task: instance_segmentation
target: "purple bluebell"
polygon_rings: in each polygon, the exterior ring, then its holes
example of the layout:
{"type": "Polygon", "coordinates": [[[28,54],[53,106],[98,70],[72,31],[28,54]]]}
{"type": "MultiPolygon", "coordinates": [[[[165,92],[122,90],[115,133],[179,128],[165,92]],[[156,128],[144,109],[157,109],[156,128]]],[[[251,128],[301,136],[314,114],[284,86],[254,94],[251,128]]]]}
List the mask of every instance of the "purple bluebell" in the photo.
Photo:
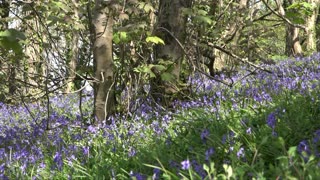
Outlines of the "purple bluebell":
{"type": "Polygon", "coordinates": [[[190,162],[187,158],[187,160],[181,162],[181,169],[184,170],[188,170],[189,169],[191,165],[190,166],[190,162]]]}
{"type": "Polygon", "coordinates": [[[214,153],[215,153],[215,149],[213,147],[209,148],[207,151],[206,149],[205,156],[206,161],[210,161],[209,160],[214,153]]]}
{"type": "Polygon", "coordinates": [[[54,156],[53,162],[54,160],[55,166],[56,168],[61,171],[62,169],[63,164],[63,160],[62,153],[58,151],[57,151],[54,156]]]}
{"type": "Polygon", "coordinates": [[[209,130],[208,129],[204,129],[201,133],[200,138],[201,136],[201,140],[205,143],[206,143],[206,141],[208,138],[210,134],[209,130]]]}
{"type": "Polygon", "coordinates": [[[267,118],[267,124],[270,128],[274,129],[276,125],[276,114],[273,112],[269,114],[267,118]]]}

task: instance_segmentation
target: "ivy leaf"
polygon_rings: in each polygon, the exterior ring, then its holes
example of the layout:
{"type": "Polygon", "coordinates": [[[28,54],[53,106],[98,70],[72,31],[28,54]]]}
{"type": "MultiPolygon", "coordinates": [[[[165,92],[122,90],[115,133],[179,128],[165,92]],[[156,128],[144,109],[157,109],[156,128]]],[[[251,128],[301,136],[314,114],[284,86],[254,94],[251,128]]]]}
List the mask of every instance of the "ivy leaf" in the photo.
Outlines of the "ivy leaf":
{"type": "Polygon", "coordinates": [[[156,36],[150,36],[146,38],[146,42],[151,42],[156,44],[160,44],[164,45],[165,44],[163,40],[160,38],[156,36]]]}

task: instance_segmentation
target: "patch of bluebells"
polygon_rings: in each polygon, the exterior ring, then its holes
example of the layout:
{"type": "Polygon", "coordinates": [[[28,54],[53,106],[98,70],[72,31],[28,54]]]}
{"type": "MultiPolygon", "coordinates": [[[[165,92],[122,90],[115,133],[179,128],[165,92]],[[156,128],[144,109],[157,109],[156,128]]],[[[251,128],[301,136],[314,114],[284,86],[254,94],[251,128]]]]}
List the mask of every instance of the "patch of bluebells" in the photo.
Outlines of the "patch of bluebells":
{"type": "MultiPolygon", "coordinates": [[[[118,115],[111,117],[111,125],[101,124],[97,126],[88,126],[85,132],[77,131],[72,125],[83,126],[78,106],[79,104],[77,95],[50,97],[51,114],[48,120],[46,116],[47,109],[45,105],[35,104],[28,105],[30,112],[23,106],[8,106],[0,102],[0,179],[6,179],[5,168],[19,161],[21,171],[25,172],[28,167],[34,167],[41,170],[48,165],[44,163],[45,158],[49,156],[53,159],[55,169],[63,170],[63,161],[66,156],[70,161],[77,160],[90,159],[90,146],[94,138],[98,138],[101,132],[105,137],[105,144],[114,148],[113,153],[117,151],[117,143],[121,142],[129,157],[135,157],[139,152],[135,149],[127,138],[133,141],[144,141],[143,136],[139,131],[150,132],[156,137],[163,136],[167,138],[166,129],[173,119],[174,113],[185,113],[188,109],[197,107],[204,108],[213,113],[219,118],[219,113],[224,102],[231,99],[234,110],[249,106],[256,107],[273,101],[272,94],[282,94],[288,91],[294,91],[306,96],[319,89],[320,69],[320,52],[309,57],[284,61],[276,65],[264,65],[272,70],[272,74],[259,71],[257,75],[243,79],[247,71],[240,71],[230,78],[222,74],[219,79],[234,83],[232,89],[198,74],[189,77],[189,82],[197,96],[196,100],[184,101],[176,101],[172,104],[174,108],[173,112],[164,111],[161,106],[155,106],[152,98],[142,99],[137,99],[130,104],[130,112],[128,117],[134,119],[134,123],[126,121],[126,117],[118,115]],[[244,97],[253,97],[251,102],[241,104],[236,101],[244,97]],[[66,142],[63,136],[68,131],[71,141],[66,142]],[[128,130],[127,132],[119,132],[118,126],[128,130]],[[81,140],[89,144],[77,146],[81,140]],[[48,122],[51,130],[45,130],[48,122]],[[9,154],[13,155],[9,160],[9,154]],[[147,128],[146,124],[151,124],[147,128]]],[[[320,130],[317,130],[312,141],[301,141],[298,145],[298,152],[307,158],[314,150],[317,157],[319,157],[320,130]]],[[[172,160],[170,164],[172,168],[182,168],[192,167],[202,178],[206,176],[201,163],[194,160],[180,164],[172,160]]],[[[228,147],[230,152],[234,151],[235,134],[231,131],[222,137],[222,143],[228,147]]],[[[265,123],[274,131],[277,125],[276,112],[270,112],[265,123]]],[[[199,135],[203,143],[209,145],[208,140],[210,133],[208,129],[203,129],[199,135]]],[[[209,161],[216,151],[211,147],[205,151],[205,160],[209,161]]],[[[86,96],[82,102],[88,107],[93,107],[92,96],[86,96]]],[[[245,158],[243,146],[236,153],[239,158],[245,158]]],[[[139,179],[145,176],[133,171],[130,175],[139,179]]],[[[251,127],[246,128],[247,135],[252,133],[251,127]]],[[[90,114],[92,109],[88,108],[83,114],[90,114]]],[[[173,137],[168,137],[168,145],[173,137]]]]}
{"type": "MultiPolygon", "coordinates": [[[[319,129],[315,131],[314,134],[313,138],[309,140],[305,139],[299,142],[299,143],[297,146],[297,151],[303,158],[306,163],[309,159],[311,155],[315,155],[318,158],[320,158],[320,151],[319,153],[320,145],[320,129],[319,129]]],[[[319,162],[320,164],[320,161],[319,162]]]]}

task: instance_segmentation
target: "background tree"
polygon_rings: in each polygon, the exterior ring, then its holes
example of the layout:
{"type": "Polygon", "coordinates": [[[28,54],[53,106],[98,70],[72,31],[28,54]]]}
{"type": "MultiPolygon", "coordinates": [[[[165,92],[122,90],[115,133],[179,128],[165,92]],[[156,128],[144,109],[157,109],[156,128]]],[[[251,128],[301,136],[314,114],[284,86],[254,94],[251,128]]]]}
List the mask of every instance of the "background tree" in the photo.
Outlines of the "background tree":
{"type": "MultiPolygon", "coordinates": [[[[160,97],[166,94],[162,93],[164,92],[167,94],[173,94],[179,92],[179,85],[181,73],[181,65],[185,55],[183,50],[186,38],[186,29],[187,17],[183,10],[186,8],[191,8],[192,1],[190,0],[185,1],[177,0],[173,1],[169,0],[160,0],[159,6],[158,15],[156,26],[154,34],[163,40],[165,44],[159,44],[155,46],[155,63],[167,63],[168,65],[164,73],[155,72],[159,78],[156,78],[152,85],[152,92],[155,97],[160,97]]],[[[154,71],[158,71],[155,68],[154,71]]]]}
{"type": "Polygon", "coordinates": [[[113,21],[114,15],[111,7],[113,3],[105,4],[105,2],[101,0],[96,0],[95,3],[94,13],[95,11],[93,22],[95,30],[94,50],[95,72],[95,77],[96,81],[95,86],[95,95],[94,99],[95,109],[95,115],[98,121],[105,120],[107,116],[111,114],[115,110],[114,87],[115,86],[114,79],[114,69],[112,48],[113,28],[113,21]]]}

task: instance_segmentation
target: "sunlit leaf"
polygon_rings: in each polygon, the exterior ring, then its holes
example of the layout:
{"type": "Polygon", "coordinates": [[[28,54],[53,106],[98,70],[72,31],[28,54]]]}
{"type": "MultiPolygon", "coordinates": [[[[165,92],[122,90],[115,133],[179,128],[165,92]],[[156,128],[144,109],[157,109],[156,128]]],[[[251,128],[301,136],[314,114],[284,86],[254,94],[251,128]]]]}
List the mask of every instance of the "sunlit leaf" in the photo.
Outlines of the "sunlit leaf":
{"type": "Polygon", "coordinates": [[[146,42],[151,42],[157,44],[163,44],[164,45],[165,44],[163,40],[160,38],[156,36],[150,36],[146,38],[146,42]]]}

